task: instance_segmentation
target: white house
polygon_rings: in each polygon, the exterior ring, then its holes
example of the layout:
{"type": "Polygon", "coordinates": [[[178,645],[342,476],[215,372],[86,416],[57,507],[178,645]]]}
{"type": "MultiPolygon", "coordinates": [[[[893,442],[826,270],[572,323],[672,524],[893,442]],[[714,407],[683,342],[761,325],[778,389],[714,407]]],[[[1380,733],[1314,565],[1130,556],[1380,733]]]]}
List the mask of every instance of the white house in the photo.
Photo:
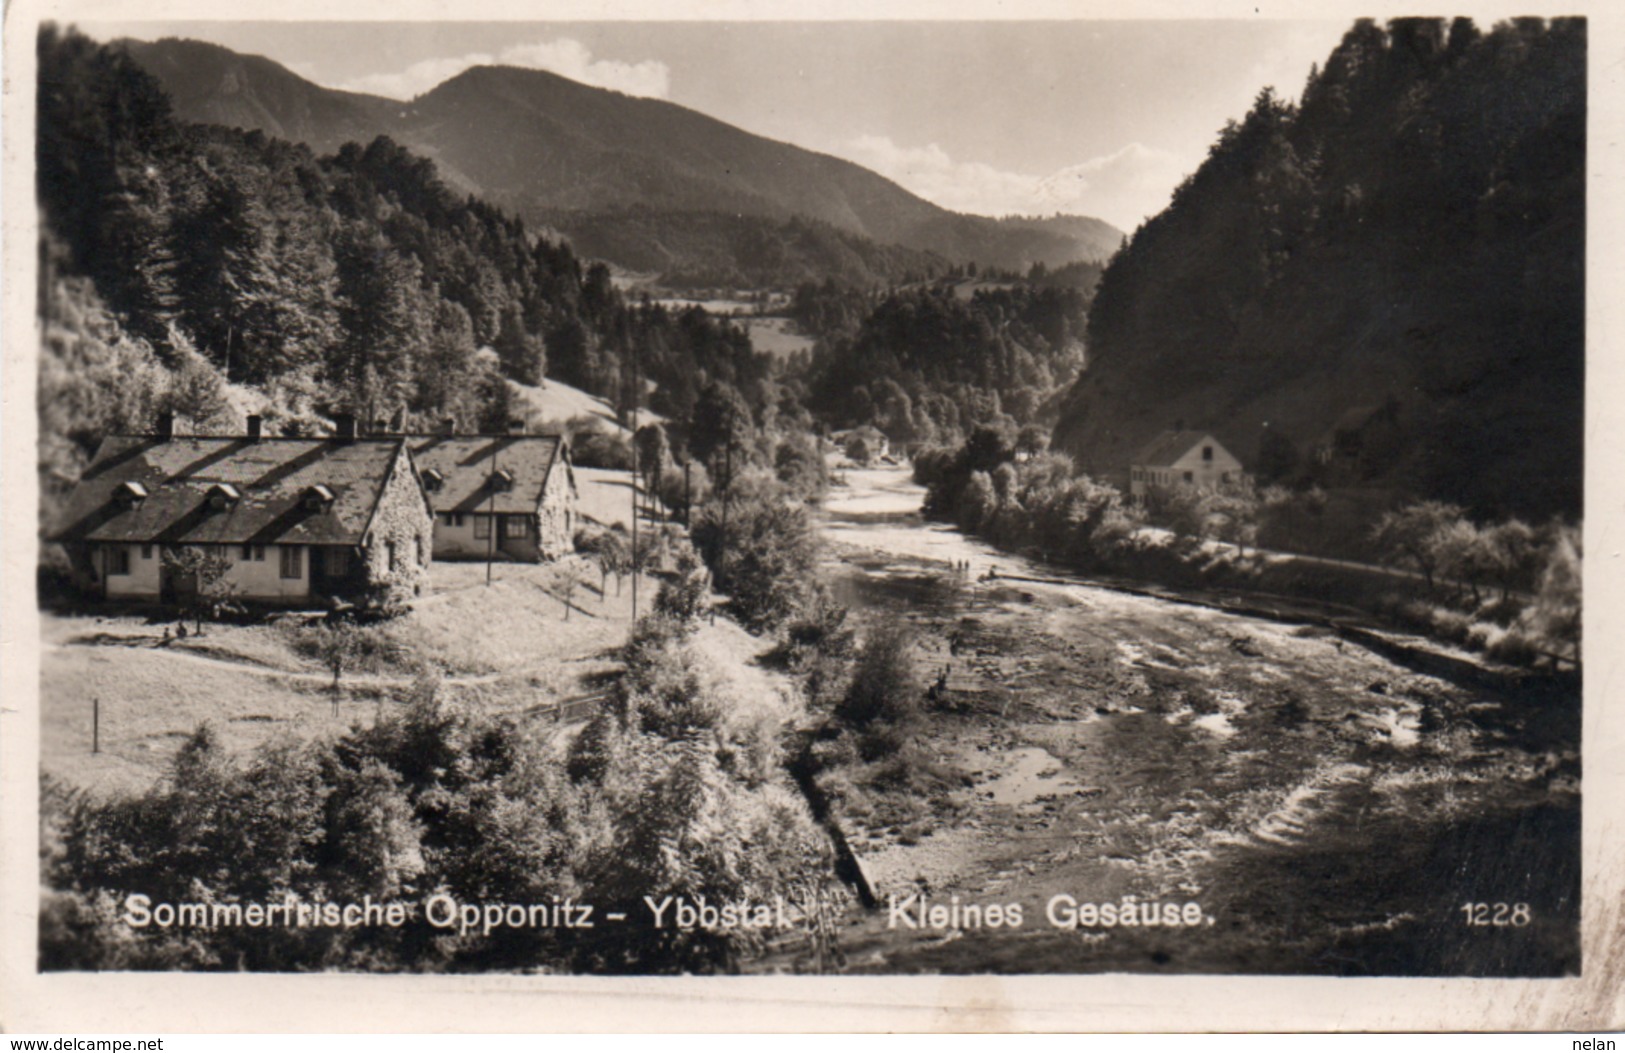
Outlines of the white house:
{"type": "Polygon", "coordinates": [[[249,417],[247,435],[230,437],[174,435],[173,418],[166,415],[153,435],[113,435],[103,442],[68,498],[62,517],[47,537],[63,545],[81,585],[108,599],[185,603],[200,588],[191,571],[164,559],[164,552],[190,549],[225,559],[222,585],[234,598],[268,604],[299,605],[330,598],[407,597],[419,592],[431,558],[432,516],[404,440],[359,438],[350,419],[339,420],[339,434],[329,438],[273,438],[262,435],[259,417],[249,417]]]}
{"type": "Polygon", "coordinates": [[[435,515],[433,555],[437,559],[489,559],[534,562],[557,559],[573,550],[573,537],[577,522],[578,491],[567,445],[559,437],[512,433],[496,435],[425,435],[408,437],[421,482],[435,515]]]}
{"type": "Polygon", "coordinates": [[[1169,431],[1160,434],[1141,450],[1130,467],[1130,496],[1141,500],[1152,488],[1186,486],[1209,488],[1242,481],[1245,475],[1242,463],[1207,432],[1188,430],[1169,431]]]}

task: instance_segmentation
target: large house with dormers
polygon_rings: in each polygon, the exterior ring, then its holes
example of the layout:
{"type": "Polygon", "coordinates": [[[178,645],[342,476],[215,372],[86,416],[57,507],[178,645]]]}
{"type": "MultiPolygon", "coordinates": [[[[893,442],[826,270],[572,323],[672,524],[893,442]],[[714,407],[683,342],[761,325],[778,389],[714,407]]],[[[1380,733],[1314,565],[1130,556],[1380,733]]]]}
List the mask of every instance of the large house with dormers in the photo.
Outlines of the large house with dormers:
{"type": "Polygon", "coordinates": [[[420,593],[432,555],[435,521],[406,438],[360,437],[351,418],[337,418],[337,434],[319,439],[263,436],[259,417],[249,416],[246,435],[227,437],[178,435],[172,414],[162,416],[154,434],[107,437],[67,498],[63,513],[46,535],[66,549],[77,582],[102,598],[185,603],[199,588],[177,561],[163,559],[165,551],[195,548],[230,562],[222,581],[231,598],[266,604],[297,605],[378,598],[395,602],[420,593]]]}

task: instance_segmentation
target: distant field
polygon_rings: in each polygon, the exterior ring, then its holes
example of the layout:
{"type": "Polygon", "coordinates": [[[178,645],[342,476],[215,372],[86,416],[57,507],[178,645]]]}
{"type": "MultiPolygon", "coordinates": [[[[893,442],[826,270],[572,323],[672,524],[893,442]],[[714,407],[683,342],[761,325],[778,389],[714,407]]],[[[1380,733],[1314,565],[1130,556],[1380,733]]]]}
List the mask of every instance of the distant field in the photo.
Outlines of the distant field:
{"type": "Polygon", "coordinates": [[[671,310],[680,311],[697,305],[713,315],[720,316],[731,316],[737,313],[747,314],[755,310],[756,305],[746,301],[723,299],[696,300],[677,298],[666,298],[653,301],[671,310]]]}
{"type": "Polygon", "coordinates": [[[813,339],[793,330],[793,323],[788,319],[780,317],[753,317],[738,320],[748,329],[755,350],[779,357],[784,357],[803,350],[810,350],[814,345],[813,339]]]}
{"type": "Polygon", "coordinates": [[[613,410],[605,400],[559,381],[549,379],[544,386],[532,386],[510,381],[511,386],[540,419],[552,422],[562,422],[572,418],[585,416],[601,420],[607,426],[619,429],[613,410]]]}
{"type": "Polygon", "coordinates": [[[953,294],[957,300],[967,301],[972,300],[977,292],[1012,288],[1014,283],[1003,281],[985,281],[973,279],[956,282],[953,287],[953,294]]]}
{"type": "Polygon", "coordinates": [[[629,527],[631,520],[631,473],[617,469],[576,468],[575,473],[580,497],[578,508],[581,514],[604,526],[611,526],[617,523],[629,527]]]}

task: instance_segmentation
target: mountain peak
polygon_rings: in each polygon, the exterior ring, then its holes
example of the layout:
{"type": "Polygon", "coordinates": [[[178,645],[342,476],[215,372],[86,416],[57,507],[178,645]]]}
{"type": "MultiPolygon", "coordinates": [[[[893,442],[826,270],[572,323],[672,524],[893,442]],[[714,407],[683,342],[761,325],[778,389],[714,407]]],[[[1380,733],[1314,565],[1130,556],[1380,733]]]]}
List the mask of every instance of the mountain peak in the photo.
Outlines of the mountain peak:
{"type": "Polygon", "coordinates": [[[563,209],[578,223],[635,206],[663,213],[746,216],[780,223],[800,215],[860,237],[992,266],[1024,268],[1036,261],[1053,266],[1081,259],[1105,259],[1122,236],[1102,221],[1079,217],[1005,221],[953,213],[854,163],[750,133],[679,104],[587,85],[546,70],[500,65],[471,66],[407,103],[322,88],[265,59],[197,42],[166,40],[130,46],[132,55],[163,82],[183,119],[233,125],[303,142],[329,153],[347,141],[367,142],[381,133],[435,160],[449,180],[539,223],[555,222],[563,209]]]}

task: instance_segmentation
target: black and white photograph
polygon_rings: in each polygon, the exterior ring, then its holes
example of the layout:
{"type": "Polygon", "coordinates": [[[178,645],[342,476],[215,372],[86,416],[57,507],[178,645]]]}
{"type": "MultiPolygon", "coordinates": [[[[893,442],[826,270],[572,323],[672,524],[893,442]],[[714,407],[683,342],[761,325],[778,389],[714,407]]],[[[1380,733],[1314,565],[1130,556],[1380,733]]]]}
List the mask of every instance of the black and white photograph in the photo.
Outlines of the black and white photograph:
{"type": "Polygon", "coordinates": [[[1625,969],[1620,876],[1586,872],[1596,830],[1619,831],[1619,753],[1582,752],[1582,735],[1620,734],[1604,689],[1613,640],[1582,637],[1597,319],[1588,327],[1588,200],[1597,151],[1593,17],[1574,13],[1269,11],[1245,17],[835,18],[559,19],[432,21],[330,12],[321,20],[166,20],[108,5],[7,21],[32,46],[26,119],[7,111],[8,196],[37,204],[24,247],[8,212],[8,280],[36,309],[7,323],[8,423],[33,430],[7,484],[9,602],[27,608],[28,677],[6,677],[7,732],[38,764],[5,780],[38,806],[4,833],[9,864],[29,871],[28,960],[39,979],[166,974],[558,978],[1293,978],[1588,981],[1569,1021],[1620,1028],[1625,1005],[1594,984],[1625,969]]]}

